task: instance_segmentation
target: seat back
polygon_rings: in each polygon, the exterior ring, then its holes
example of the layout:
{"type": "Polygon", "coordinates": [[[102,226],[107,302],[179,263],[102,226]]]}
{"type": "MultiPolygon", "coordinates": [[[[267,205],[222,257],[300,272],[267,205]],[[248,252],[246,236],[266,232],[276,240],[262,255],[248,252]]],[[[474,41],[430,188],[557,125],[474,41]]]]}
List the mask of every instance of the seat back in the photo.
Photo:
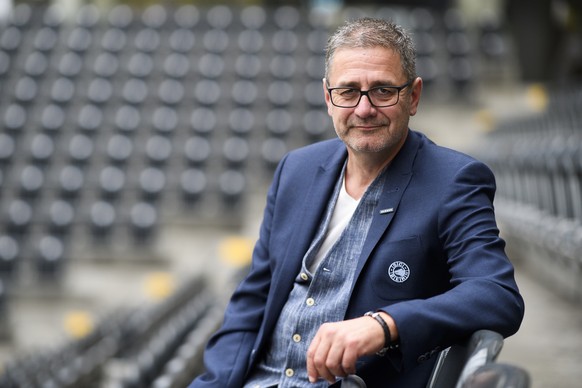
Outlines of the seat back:
{"type": "Polygon", "coordinates": [[[367,386],[363,379],[356,375],[348,375],[348,376],[342,379],[341,382],[340,388],[366,388],[367,386]]]}
{"type": "Polygon", "coordinates": [[[428,382],[427,388],[441,388],[460,387],[467,376],[483,365],[494,361],[497,357],[503,345],[503,338],[500,334],[490,330],[479,330],[472,334],[468,340],[454,345],[442,351],[439,355],[428,382]]]}
{"type": "Polygon", "coordinates": [[[505,388],[509,387],[514,388],[528,388],[530,385],[530,378],[528,373],[523,369],[513,365],[493,362],[482,366],[467,376],[460,388],[505,388]]]}

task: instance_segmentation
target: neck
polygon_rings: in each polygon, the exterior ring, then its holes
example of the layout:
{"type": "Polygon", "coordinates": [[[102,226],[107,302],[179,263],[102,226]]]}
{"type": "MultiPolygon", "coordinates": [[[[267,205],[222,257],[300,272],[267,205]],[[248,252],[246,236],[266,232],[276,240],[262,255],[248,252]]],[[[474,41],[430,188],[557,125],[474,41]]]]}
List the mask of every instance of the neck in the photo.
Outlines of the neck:
{"type": "Polygon", "coordinates": [[[360,199],[368,187],[381,172],[391,161],[394,158],[385,159],[387,158],[380,159],[369,154],[363,155],[357,155],[351,152],[348,152],[348,158],[345,175],[345,188],[347,193],[354,199],[360,199]]]}

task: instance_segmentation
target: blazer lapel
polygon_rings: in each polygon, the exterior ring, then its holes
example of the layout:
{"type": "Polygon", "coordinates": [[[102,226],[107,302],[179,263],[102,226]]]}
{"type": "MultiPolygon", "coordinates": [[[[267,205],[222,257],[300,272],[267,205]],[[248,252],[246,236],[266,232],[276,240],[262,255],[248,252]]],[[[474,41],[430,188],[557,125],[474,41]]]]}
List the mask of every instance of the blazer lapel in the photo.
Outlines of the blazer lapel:
{"type": "Polygon", "coordinates": [[[291,221],[295,228],[292,239],[288,247],[278,271],[274,275],[273,284],[278,284],[274,293],[273,302],[277,304],[273,310],[278,312],[286,300],[288,295],[292,288],[295,276],[289,276],[290,272],[297,275],[301,267],[302,260],[316,234],[334,188],[347,154],[345,147],[342,142],[337,143],[341,146],[322,162],[313,176],[304,199],[302,211],[298,212],[295,219],[291,221]]]}
{"type": "Polygon", "coordinates": [[[380,199],[377,211],[375,213],[366,238],[356,270],[355,279],[357,279],[370,254],[386,231],[398,209],[402,197],[413,175],[412,169],[420,144],[419,136],[410,130],[405,144],[386,171],[387,175],[382,195],[380,199]]]}

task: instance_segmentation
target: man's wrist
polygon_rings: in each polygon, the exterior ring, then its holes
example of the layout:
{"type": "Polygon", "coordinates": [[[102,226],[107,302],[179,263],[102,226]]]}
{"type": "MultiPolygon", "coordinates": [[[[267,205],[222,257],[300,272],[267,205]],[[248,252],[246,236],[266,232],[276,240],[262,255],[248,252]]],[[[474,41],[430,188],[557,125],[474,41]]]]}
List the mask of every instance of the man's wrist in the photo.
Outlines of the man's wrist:
{"type": "Polygon", "coordinates": [[[384,356],[388,350],[396,350],[399,346],[399,341],[392,335],[388,324],[380,314],[379,312],[375,312],[369,311],[363,315],[368,316],[374,319],[379,323],[383,330],[385,339],[384,343],[384,347],[375,353],[379,356],[384,356]]]}

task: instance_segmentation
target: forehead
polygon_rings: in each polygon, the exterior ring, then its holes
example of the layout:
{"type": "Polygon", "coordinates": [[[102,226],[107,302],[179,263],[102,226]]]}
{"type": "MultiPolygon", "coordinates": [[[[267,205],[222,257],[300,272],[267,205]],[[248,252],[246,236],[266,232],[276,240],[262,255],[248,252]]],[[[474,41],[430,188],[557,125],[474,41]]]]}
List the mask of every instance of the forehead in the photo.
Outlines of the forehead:
{"type": "Polygon", "coordinates": [[[380,81],[397,83],[405,80],[404,72],[401,63],[400,55],[395,51],[389,48],[377,46],[369,48],[340,48],[334,54],[331,61],[328,76],[329,82],[334,84],[341,83],[362,83],[380,81]]]}

